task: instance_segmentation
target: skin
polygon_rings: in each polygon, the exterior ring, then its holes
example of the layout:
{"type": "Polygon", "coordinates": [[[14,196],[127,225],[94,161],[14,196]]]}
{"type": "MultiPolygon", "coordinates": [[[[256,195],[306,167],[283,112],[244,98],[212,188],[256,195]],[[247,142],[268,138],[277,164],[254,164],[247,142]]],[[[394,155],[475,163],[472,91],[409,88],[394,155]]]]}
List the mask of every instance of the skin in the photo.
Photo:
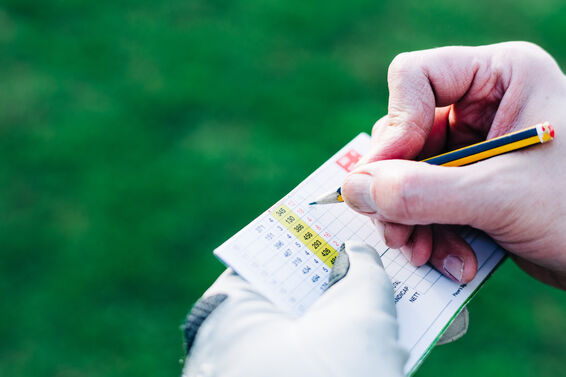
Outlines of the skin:
{"type": "Polygon", "coordinates": [[[369,215],[389,246],[401,249],[410,262],[417,266],[429,262],[450,278],[465,283],[473,279],[477,270],[477,261],[471,248],[456,234],[457,226],[468,225],[486,232],[508,251],[521,268],[541,282],[566,290],[566,78],[553,58],[538,46],[523,42],[510,42],[478,47],[448,47],[400,54],[394,59],[389,68],[388,79],[390,95],[388,115],[376,122],[372,134],[372,149],[343,183],[342,192],[345,200],[354,210],[369,215]],[[465,167],[442,167],[414,161],[531,126],[548,120],[556,130],[556,139],[549,143],[489,159],[465,167]]]}

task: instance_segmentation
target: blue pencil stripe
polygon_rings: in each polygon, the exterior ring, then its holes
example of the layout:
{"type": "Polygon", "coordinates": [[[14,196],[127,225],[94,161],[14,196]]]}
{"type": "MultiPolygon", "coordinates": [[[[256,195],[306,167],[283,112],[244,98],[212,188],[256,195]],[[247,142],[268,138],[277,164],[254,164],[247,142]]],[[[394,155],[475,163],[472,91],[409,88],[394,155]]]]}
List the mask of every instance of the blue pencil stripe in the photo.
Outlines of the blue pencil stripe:
{"type": "Polygon", "coordinates": [[[536,128],[530,128],[513,134],[493,139],[465,148],[465,149],[453,151],[440,156],[435,157],[429,160],[425,161],[426,162],[433,165],[440,165],[479,153],[505,145],[513,143],[530,137],[537,136],[536,128]]]}

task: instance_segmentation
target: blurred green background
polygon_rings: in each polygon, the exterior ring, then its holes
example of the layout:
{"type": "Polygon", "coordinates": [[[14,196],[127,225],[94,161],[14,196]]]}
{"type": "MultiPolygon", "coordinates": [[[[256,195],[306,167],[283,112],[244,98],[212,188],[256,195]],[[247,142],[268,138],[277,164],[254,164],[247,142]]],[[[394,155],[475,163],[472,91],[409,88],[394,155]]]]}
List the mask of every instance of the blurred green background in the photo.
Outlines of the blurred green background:
{"type": "MultiPolygon", "coordinates": [[[[341,1],[247,0],[95,1],[0,0],[0,284],[0,376],[178,376],[184,351],[179,326],[191,305],[223,269],[211,251],[283,195],[357,133],[370,130],[373,122],[387,111],[386,73],[389,62],[399,52],[455,44],[485,44],[508,40],[530,40],[543,46],[564,66],[566,62],[566,3],[558,0],[452,1],[391,1],[359,0],[341,1]]],[[[467,336],[455,344],[437,348],[417,373],[419,377],[444,375],[475,376],[563,376],[566,365],[566,305],[564,293],[537,283],[507,261],[471,304],[471,328],[467,336]]]]}

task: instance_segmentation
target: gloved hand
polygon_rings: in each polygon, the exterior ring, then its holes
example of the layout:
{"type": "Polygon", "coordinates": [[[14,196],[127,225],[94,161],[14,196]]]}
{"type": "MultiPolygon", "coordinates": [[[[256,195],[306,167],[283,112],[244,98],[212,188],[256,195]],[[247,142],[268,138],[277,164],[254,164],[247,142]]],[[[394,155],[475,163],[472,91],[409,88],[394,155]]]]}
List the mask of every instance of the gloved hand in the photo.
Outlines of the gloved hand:
{"type": "Polygon", "coordinates": [[[188,355],[182,377],[208,376],[247,377],[283,376],[288,377],[315,376],[402,376],[407,353],[397,342],[398,329],[391,282],[385,272],[377,252],[369,245],[351,241],[346,243],[340,252],[330,276],[330,287],[301,318],[294,318],[280,310],[230,269],[224,272],[195,305],[188,317],[185,326],[185,335],[188,355]]]}

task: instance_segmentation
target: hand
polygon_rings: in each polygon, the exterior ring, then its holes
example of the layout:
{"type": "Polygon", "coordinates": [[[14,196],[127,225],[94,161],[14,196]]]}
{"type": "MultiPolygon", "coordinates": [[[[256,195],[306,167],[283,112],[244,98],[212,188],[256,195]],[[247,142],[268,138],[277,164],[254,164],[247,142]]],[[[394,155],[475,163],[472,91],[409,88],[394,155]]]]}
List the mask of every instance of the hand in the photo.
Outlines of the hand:
{"type": "Polygon", "coordinates": [[[478,268],[474,253],[449,224],[468,225],[485,231],[510,253],[519,266],[544,283],[566,289],[566,82],[566,78],[550,55],[537,46],[522,41],[477,47],[449,47],[401,54],[394,59],[389,69],[388,78],[390,94],[388,115],[377,122],[373,130],[371,151],[363,160],[361,165],[347,177],[342,187],[345,200],[353,209],[371,216],[390,247],[399,248],[413,264],[420,265],[429,261],[447,276],[462,283],[472,280],[478,268]],[[404,159],[421,159],[530,126],[548,120],[555,127],[557,137],[553,142],[489,159],[464,167],[439,167],[404,159]]]}
{"type": "Polygon", "coordinates": [[[391,282],[386,274],[376,251],[363,243],[346,242],[345,252],[340,252],[330,277],[331,286],[301,318],[294,318],[282,312],[231,270],[226,270],[193,308],[185,326],[188,355],[183,377],[200,376],[262,377],[267,376],[358,376],[374,376],[377,370],[384,376],[403,376],[403,368],[408,353],[397,344],[397,324],[391,282]]]}

